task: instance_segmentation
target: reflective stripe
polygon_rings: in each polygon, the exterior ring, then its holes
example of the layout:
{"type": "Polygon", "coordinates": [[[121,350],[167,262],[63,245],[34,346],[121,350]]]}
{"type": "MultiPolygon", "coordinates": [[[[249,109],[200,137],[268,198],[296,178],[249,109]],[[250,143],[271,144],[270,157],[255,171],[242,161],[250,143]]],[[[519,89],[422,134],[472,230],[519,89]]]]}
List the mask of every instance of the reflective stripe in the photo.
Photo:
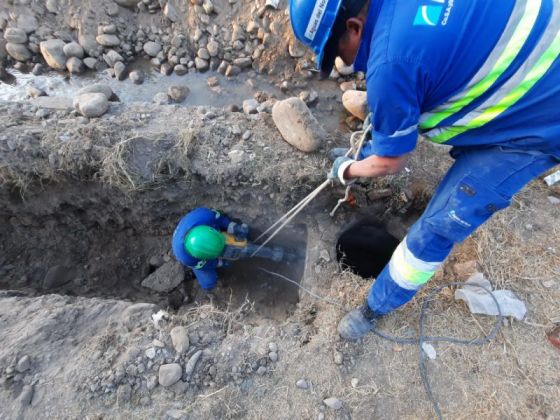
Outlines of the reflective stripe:
{"type": "Polygon", "coordinates": [[[499,90],[476,109],[466,115],[450,127],[437,128],[425,134],[432,142],[443,143],[469,130],[481,127],[496,118],[520,100],[546,73],[560,55],[560,8],[555,3],[549,26],[536,46],[524,64],[499,90]]]}
{"type": "Polygon", "coordinates": [[[418,125],[416,124],[403,130],[399,130],[388,136],[388,138],[396,138],[405,136],[409,134],[417,131],[418,127],[418,125]]]}
{"type": "Polygon", "coordinates": [[[422,114],[420,127],[425,130],[434,128],[445,119],[458,112],[488,91],[509,67],[518,55],[529,36],[537,19],[543,0],[526,0],[516,2],[508,23],[498,42],[482,67],[462,92],[456,95],[429,113],[422,114]]]}
{"type": "Polygon", "coordinates": [[[389,266],[389,271],[392,278],[400,287],[410,290],[417,290],[431,278],[442,263],[443,262],[426,262],[421,260],[414,256],[408,248],[405,238],[398,246],[392,256],[389,266]]]}

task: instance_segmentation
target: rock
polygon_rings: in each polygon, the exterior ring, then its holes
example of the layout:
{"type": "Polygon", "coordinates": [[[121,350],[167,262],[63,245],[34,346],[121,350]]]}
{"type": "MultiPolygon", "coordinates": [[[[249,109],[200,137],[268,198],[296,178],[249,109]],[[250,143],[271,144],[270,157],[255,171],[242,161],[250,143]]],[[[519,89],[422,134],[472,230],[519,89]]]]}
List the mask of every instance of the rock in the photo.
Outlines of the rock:
{"type": "Polygon", "coordinates": [[[152,41],[149,41],[144,44],[143,49],[146,54],[151,57],[155,57],[161,52],[162,48],[160,44],[152,41]]]}
{"type": "Polygon", "coordinates": [[[204,60],[209,60],[210,56],[208,50],[205,48],[199,48],[197,52],[197,56],[203,59],[204,60]]]}
{"type": "Polygon", "coordinates": [[[22,29],[18,28],[7,28],[4,33],[4,38],[7,42],[15,44],[23,44],[27,42],[27,36],[26,32],[22,29]]]}
{"type": "Polygon", "coordinates": [[[206,47],[209,55],[211,56],[209,57],[214,57],[218,56],[219,52],[219,44],[213,39],[209,41],[206,47]]]}
{"type": "Polygon", "coordinates": [[[338,73],[343,76],[347,76],[352,74],[354,71],[353,65],[347,66],[344,62],[339,56],[335,60],[335,68],[338,73]]]}
{"type": "Polygon", "coordinates": [[[82,46],[78,43],[76,42],[71,42],[65,45],[64,45],[63,49],[64,53],[68,58],[75,57],[82,59],[84,56],[84,50],[82,46]]]}
{"type": "Polygon", "coordinates": [[[65,111],[71,111],[74,109],[73,102],[71,98],[61,97],[54,97],[42,96],[44,97],[39,97],[33,100],[33,104],[39,108],[43,108],[47,109],[65,111]]]}
{"type": "Polygon", "coordinates": [[[68,59],[66,63],[66,67],[70,73],[74,74],[78,74],[83,72],[85,69],[85,67],[82,60],[76,57],[72,57],[68,59]]]}
{"type": "MultiPolygon", "coordinates": [[[[142,286],[159,292],[169,292],[180,284],[184,279],[185,274],[183,266],[178,262],[173,260],[164,264],[142,281],[142,286]]],[[[168,95],[165,93],[155,95],[165,95],[165,103],[168,103],[168,95]]]]}
{"type": "Polygon", "coordinates": [[[238,164],[247,161],[248,156],[247,155],[243,150],[235,149],[228,152],[228,157],[233,164],[238,164]]]}
{"type": "Polygon", "coordinates": [[[269,352],[269,359],[273,362],[277,362],[278,358],[278,354],[275,352],[269,352]]]}
{"type": "Polygon", "coordinates": [[[298,95],[300,99],[301,99],[308,105],[314,104],[318,99],[318,94],[315,90],[310,91],[304,90],[306,91],[303,91],[298,95]]]}
{"type": "Polygon", "coordinates": [[[38,26],[38,23],[36,18],[32,15],[24,14],[22,14],[18,16],[16,26],[21,29],[22,29],[28,34],[33,32],[37,30],[38,26]]]}
{"type": "Polygon", "coordinates": [[[99,57],[99,47],[96,40],[96,36],[89,34],[84,34],[80,33],[78,36],[78,41],[79,43],[87,54],[93,57],[99,57]]]}
{"type": "Polygon", "coordinates": [[[40,63],[36,63],[32,70],[32,74],[36,76],[37,76],[43,73],[44,71],[44,66],[40,63]]]}
{"type": "Polygon", "coordinates": [[[560,199],[554,196],[547,196],[547,198],[550,204],[556,205],[560,204],[560,199]]]}
{"type": "Polygon", "coordinates": [[[308,389],[308,383],[305,379],[301,379],[296,382],[296,387],[300,389],[308,389]]]}
{"type": "Polygon", "coordinates": [[[117,389],[117,401],[119,406],[123,405],[125,403],[130,401],[132,390],[131,386],[128,384],[123,384],[125,385],[120,385],[117,389]]]}
{"type": "Polygon", "coordinates": [[[188,73],[188,68],[181,64],[179,64],[174,67],[174,71],[178,76],[182,76],[188,73]]]}
{"type": "Polygon", "coordinates": [[[257,374],[261,375],[261,376],[266,374],[267,372],[267,368],[264,366],[260,366],[257,370],[257,374]]]}
{"type": "Polygon", "coordinates": [[[177,363],[173,363],[169,364],[165,364],[160,366],[158,376],[158,381],[160,385],[164,387],[168,387],[173,385],[179,381],[182,376],[182,370],[181,366],[177,363]]]}
{"type": "Polygon", "coordinates": [[[335,350],[333,356],[333,360],[336,365],[341,365],[343,362],[343,354],[340,352],[335,350]]]}
{"type": "Polygon", "coordinates": [[[245,114],[255,114],[257,113],[257,109],[259,105],[258,101],[254,99],[250,99],[243,101],[242,107],[245,114]]]}
{"type": "Polygon", "coordinates": [[[189,89],[185,86],[171,86],[168,90],[168,95],[170,99],[174,102],[179,103],[183,102],[186,98],[189,92],[189,89]]]}
{"type": "Polygon", "coordinates": [[[117,31],[117,26],[114,24],[110,24],[102,27],[101,30],[103,34],[117,34],[118,30],[117,31]]]}
{"type": "Polygon", "coordinates": [[[123,7],[134,8],[135,8],[138,2],[138,0],[114,0],[117,4],[123,7]]]}
{"type": "Polygon", "coordinates": [[[270,342],[268,346],[269,350],[269,351],[277,353],[278,351],[278,347],[276,343],[274,342],[270,342]]]}
{"type": "Polygon", "coordinates": [[[331,409],[338,410],[342,408],[342,403],[339,399],[332,397],[329,398],[325,399],[324,398],[323,403],[331,409]]]}
{"type": "MultiPolygon", "coordinates": [[[[169,104],[169,97],[166,92],[161,92],[154,95],[154,96],[152,101],[157,104],[160,105],[164,105],[169,104]]],[[[163,291],[169,291],[176,287],[177,286],[170,286],[172,285],[167,283],[167,279],[160,279],[166,282],[166,283],[162,285],[158,285],[160,284],[155,282],[154,287],[160,288],[165,286],[166,290],[160,290],[163,291]]],[[[146,286],[144,284],[149,277],[143,281],[142,284],[145,287],[152,288],[155,290],[158,290],[152,287],[146,286]]]]}
{"type": "Polygon", "coordinates": [[[186,365],[185,370],[187,377],[193,376],[192,375],[200,358],[202,354],[202,350],[199,350],[193,354],[188,361],[186,365]]]}
{"type": "Polygon", "coordinates": [[[214,6],[211,0],[204,0],[202,6],[206,14],[210,15],[214,10],[214,6]]]}
{"type": "Polygon", "coordinates": [[[106,96],[108,100],[111,100],[114,94],[110,86],[100,83],[95,83],[97,84],[90,85],[83,88],[78,91],[77,95],[80,96],[81,94],[92,93],[102,93],[106,96]]]}
{"type": "Polygon", "coordinates": [[[304,46],[298,41],[294,39],[292,39],[288,46],[288,51],[289,53],[292,58],[300,58],[304,56],[306,51],[304,46]]]}
{"type": "Polygon", "coordinates": [[[84,65],[89,69],[93,70],[96,69],[97,65],[97,59],[96,59],[92,57],[88,57],[83,60],[84,65]]]}
{"type": "Polygon", "coordinates": [[[108,65],[112,67],[118,62],[122,62],[125,60],[124,59],[119,53],[114,50],[109,50],[103,57],[104,60],[107,64],[108,65]]]}
{"type": "Polygon", "coordinates": [[[219,86],[220,83],[218,78],[214,76],[207,78],[207,83],[210,88],[219,86]]]}
{"type": "Polygon", "coordinates": [[[26,407],[30,405],[32,401],[33,397],[33,390],[34,390],[32,385],[24,385],[19,395],[16,400],[16,404],[17,406],[16,411],[18,411],[19,415],[13,418],[22,419],[24,418],[23,413],[26,407]]]}
{"type": "Polygon", "coordinates": [[[173,68],[169,63],[165,63],[161,65],[160,69],[160,73],[166,76],[168,76],[173,72],[173,68]]]}
{"type": "Polygon", "coordinates": [[[14,59],[18,61],[23,62],[29,61],[32,57],[32,54],[26,46],[22,44],[6,43],[6,49],[7,53],[14,59]]]}
{"type": "Polygon", "coordinates": [[[78,109],[80,113],[84,116],[88,118],[92,118],[99,117],[106,113],[109,107],[109,103],[107,97],[104,93],[85,93],[78,96],[77,101],[78,109]]]}
{"type": "Polygon", "coordinates": [[[351,384],[352,388],[357,388],[359,384],[359,379],[357,378],[352,378],[351,380],[351,384]]]}
{"type": "Polygon", "coordinates": [[[363,121],[366,117],[368,113],[367,94],[365,91],[349,90],[343,93],[342,99],[343,105],[346,110],[356,117],[363,121]]]}
{"type": "MultiPolygon", "coordinates": [[[[73,280],[75,276],[75,270],[72,268],[58,265],[52,267],[48,270],[46,275],[43,280],[42,285],[43,290],[50,290],[61,286],[73,280]]],[[[38,98],[34,101],[36,101],[43,98],[38,98]]]]}
{"type": "Polygon", "coordinates": [[[189,348],[190,343],[189,341],[188,332],[186,328],[182,326],[176,326],[170,331],[170,335],[173,346],[176,352],[181,355],[187,352],[189,348]]]}
{"type": "Polygon", "coordinates": [[[63,41],[59,39],[51,39],[51,40],[40,42],[40,49],[41,53],[47,64],[53,69],[62,70],[66,68],[66,61],[67,59],[64,53],[64,47],[65,45],[63,41]]]}
{"type": "Polygon", "coordinates": [[[16,370],[21,373],[22,373],[28,370],[31,366],[31,360],[29,356],[25,355],[19,359],[16,365],[16,370]]]}
{"type": "Polygon", "coordinates": [[[114,47],[119,46],[121,42],[117,35],[111,34],[101,34],[96,37],[96,42],[101,45],[107,47],[114,47]]]}
{"type": "Polygon", "coordinates": [[[138,70],[134,70],[129,73],[129,77],[131,81],[135,84],[142,84],[144,81],[144,73],[138,70]]]}
{"type": "Polygon", "coordinates": [[[127,77],[127,73],[125,64],[119,61],[120,62],[116,62],[113,68],[117,80],[122,81],[126,79],[127,77]]]}
{"type": "Polygon", "coordinates": [[[58,14],[59,13],[58,4],[58,0],[47,0],[46,3],[46,7],[49,12],[54,14],[58,14]]]}
{"type": "Polygon", "coordinates": [[[176,22],[179,20],[179,16],[176,8],[171,0],[168,0],[167,4],[165,5],[163,13],[171,22],[176,22]]]}
{"type": "Polygon", "coordinates": [[[36,98],[41,96],[45,96],[46,94],[44,91],[36,87],[32,86],[27,86],[26,91],[26,95],[31,98],[36,98]]]}
{"type": "Polygon", "coordinates": [[[304,152],[312,152],[317,150],[321,145],[322,141],[326,138],[326,134],[307,106],[300,98],[293,97],[282,101],[278,101],[274,106],[272,110],[272,117],[283,138],[291,145],[304,152]]]}
{"type": "Polygon", "coordinates": [[[252,63],[252,59],[249,57],[241,57],[243,58],[238,58],[233,61],[233,64],[241,69],[251,67],[252,63]]]}
{"type": "Polygon", "coordinates": [[[422,349],[423,351],[429,359],[434,360],[436,359],[437,355],[435,348],[429,343],[423,342],[422,345],[422,349]]]}
{"type": "Polygon", "coordinates": [[[228,77],[233,77],[237,75],[241,72],[241,70],[238,66],[232,65],[228,65],[228,66],[225,72],[225,76],[228,77]]]}
{"type": "Polygon", "coordinates": [[[209,65],[208,61],[203,59],[199,57],[196,57],[195,60],[195,66],[197,70],[202,72],[208,70],[209,66],[209,65]]]}

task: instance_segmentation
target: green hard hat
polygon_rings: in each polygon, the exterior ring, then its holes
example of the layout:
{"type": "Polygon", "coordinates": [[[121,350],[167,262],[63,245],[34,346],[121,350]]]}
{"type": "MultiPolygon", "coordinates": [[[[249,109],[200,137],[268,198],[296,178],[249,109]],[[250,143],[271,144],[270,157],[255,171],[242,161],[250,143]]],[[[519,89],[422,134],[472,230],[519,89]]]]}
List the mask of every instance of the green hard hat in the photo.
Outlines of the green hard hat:
{"type": "Polygon", "coordinates": [[[200,225],[191,229],[185,238],[185,248],[188,253],[194,257],[203,260],[208,260],[217,258],[221,255],[225,247],[225,237],[217,230],[208,226],[200,225]]]}

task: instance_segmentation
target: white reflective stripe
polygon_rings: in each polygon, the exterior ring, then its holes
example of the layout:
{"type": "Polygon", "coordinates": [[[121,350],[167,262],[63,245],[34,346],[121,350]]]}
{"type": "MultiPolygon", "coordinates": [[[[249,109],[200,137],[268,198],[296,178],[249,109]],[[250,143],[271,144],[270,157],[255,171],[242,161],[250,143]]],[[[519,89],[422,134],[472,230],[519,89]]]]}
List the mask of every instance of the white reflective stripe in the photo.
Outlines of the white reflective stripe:
{"type": "Polygon", "coordinates": [[[426,282],[414,277],[430,277],[439,268],[443,261],[435,262],[429,262],[421,260],[413,255],[406,245],[406,237],[398,246],[393,254],[389,264],[389,271],[392,278],[400,287],[409,290],[417,290],[426,282]]]}
{"type": "Polygon", "coordinates": [[[418,124],[413,125],[403,130],[397,131],[392,134],[387,137],[389,138],[395,138],[402,137],[414,132],[418,129],[418,124]]]}
{"type": "Polygon", "coordinates": [[[489,108],[497,104],[507,96],[522,83],[525,78],[533,71],[535,65],[555,40],[560,30],[560,9],[558,0],[553,1],[553,10],[550,19],[550,23],[531,53],[520,68],[490,97],[482,104],[449,127],[442,127],[431,130],[423,135],[429,138],[435,137],[444,132],[449,130],[453,130],[453,127],[462,128],[481,115],[489,108]]]}
{"type": "Polygon", "coordinates": [[[318,29],[323,18],[324,12],[325,14],[327,3],[328,5],[328,0],[317,0],[314,7],[310,20],[306,29],[305,36],[307,38],[311,41],[313,41],[316,35],[318,29]]]}
{"type": "Polygon", "coordinates": [[[482,81],[491,72],[512,38],[517,27],[527,8],[532,7],[536,10],[540,8],[541,0],[532,0],[529,5],[528,0],[517,0],[515,4],[505,29],[497,43],[485,62],[476,74],[467,85],[458,93],[434,109],[421,115],[420,122],[424,122],[435,114],[442,112],[453,107],[454,103],[462,99],[466,93],[470,91],[473,87],[482,81]]]}

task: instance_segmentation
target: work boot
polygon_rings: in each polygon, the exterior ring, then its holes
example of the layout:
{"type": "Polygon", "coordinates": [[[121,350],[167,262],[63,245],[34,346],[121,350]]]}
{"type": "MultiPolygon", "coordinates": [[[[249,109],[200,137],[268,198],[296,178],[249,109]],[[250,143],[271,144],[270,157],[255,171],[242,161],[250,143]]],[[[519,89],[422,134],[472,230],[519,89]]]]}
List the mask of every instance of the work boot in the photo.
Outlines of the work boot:
{"type": "Polygon", "coordinates": [[[366,301],[364,304],[346,314],[341,320],[338,325],[338,330],[339,334],[343,339],[353,341],[359,340],[361,338],[375,327],[378,318],[369,307],[366,301]]]}
{"type": "Polygon", "coordinates": [[[329,160],[333,162],[338,158],[344,156],[345,156],[349,149],[345,148],[333,148],[328,151],[328,152],[327,156],[329,160]]]}

